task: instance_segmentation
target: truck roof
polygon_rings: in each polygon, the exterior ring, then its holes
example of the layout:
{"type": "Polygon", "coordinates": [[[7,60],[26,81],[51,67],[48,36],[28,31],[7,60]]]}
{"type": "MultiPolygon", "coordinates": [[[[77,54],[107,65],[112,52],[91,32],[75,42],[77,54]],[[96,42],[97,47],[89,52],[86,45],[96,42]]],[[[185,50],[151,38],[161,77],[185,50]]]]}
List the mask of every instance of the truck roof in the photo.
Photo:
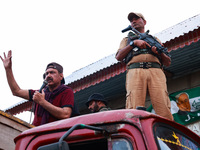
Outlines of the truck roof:
{"type": "Polygon", "coordinates": [[[139,120],[147,118],[157,118],[162,120],[166,120],[164,118],[152,113],[150,113],[146,111],[131,109],[121,109],[117,110],[114,110],[101,112],[88,114],[66,119],[61,120],[50,123],[36,127],[33,128],[25,131],[15,138],[15,141],[20,138],[30,135],[37,135],[38,133],[43,134],[41,133],[49,132],[57,130],[66,130],[77,124],[96,125],[104,124],[108,123],[125,122],[135,124],[137,125],[139,123],[138,119],[139,120]]]}

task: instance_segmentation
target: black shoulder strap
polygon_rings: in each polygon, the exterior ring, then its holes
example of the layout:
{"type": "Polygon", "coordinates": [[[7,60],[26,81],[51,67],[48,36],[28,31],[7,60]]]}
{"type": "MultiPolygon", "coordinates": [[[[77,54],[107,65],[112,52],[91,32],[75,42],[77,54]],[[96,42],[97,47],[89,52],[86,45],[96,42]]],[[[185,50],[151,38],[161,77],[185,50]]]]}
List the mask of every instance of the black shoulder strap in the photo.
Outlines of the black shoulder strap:
{"type": "MultiPolygon", "coordinates": [[[[136,33],[130,32],[128,34],[127,46],[130,42],[131,41],[132,41],[139,38],[138,35],[134,34],[136,33]]],[[[124,59],[124,61],[126,64],[131,60],[134,55],[133,53],[135,52],[132,50],[131,50],[124,59]]]]}
{"type": "Polygon", "coordinates": [[[134,34],[136,33],[130,32],[128,33],[128,37],[127,46],[130,42],[131,41],[139,38],[138,35],[134,34]]]}

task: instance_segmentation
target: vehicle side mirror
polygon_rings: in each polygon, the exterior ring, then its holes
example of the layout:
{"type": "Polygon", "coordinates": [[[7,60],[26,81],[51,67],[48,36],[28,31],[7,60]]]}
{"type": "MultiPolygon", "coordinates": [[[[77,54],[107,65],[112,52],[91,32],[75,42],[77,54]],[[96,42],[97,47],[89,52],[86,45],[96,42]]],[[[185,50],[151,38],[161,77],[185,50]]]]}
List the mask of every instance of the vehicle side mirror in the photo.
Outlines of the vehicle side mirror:
{"type": "Polygon", "coordinates": [[[62,148],[60,149],[59,146],[59,142],[54,143],[42,146],[37,149],[38,150],[66,150],[70,150],[67,142],[63,141],[62,142],[62,148]]]}

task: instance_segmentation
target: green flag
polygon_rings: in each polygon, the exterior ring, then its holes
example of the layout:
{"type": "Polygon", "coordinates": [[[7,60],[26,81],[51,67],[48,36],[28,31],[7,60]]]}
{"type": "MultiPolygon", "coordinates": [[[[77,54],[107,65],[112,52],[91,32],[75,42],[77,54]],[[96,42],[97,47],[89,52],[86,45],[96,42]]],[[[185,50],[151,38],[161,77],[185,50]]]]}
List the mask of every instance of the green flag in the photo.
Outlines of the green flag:
{"type": "MultiPolygon", "coordinates": [[[[171,112],[174,118],[174,121],[183,125],[186,125],[200,120],[200,87],[195,87],[197,88],[194,88],[186,90],[173,93],[169,95],[169,96],[171,103],[171,112]]],[[[151,104],[151,106],[146,110],[153,113],[154,113],[154,111],[151,104]]]]}

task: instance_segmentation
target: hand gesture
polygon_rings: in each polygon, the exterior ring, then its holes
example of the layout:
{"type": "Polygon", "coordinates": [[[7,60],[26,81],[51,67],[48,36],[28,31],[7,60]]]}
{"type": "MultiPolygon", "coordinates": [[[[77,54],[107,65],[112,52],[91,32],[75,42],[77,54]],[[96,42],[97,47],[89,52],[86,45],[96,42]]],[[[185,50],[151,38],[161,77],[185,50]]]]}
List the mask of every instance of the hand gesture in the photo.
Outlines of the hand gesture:
{"type": "Polygon", "coordinates": [[[158,55],[159,54],[156,47],[154,45],[151,50],[156,54],[158,55]]]}
{"type": "Polygon", "coordinates": [[[12,50],[8,51],[7,57],[4,51],[4,57],[3,59],[0,55],[0,57],[4,65],[5,69],[11,68],[12,66],[12,60],[11,62],[12,55],[12,51],[10,51],[12,50]]]}
{"type": "MultiPolygon", "coordinates": [[[[154,45],[151,50],[156,54],[159,55],[159,54],[156,47],[154,45]]],[[[160,42],[158,43],[160,43],[163,48],[165,46],[160,42]]]]}
{"type": "Polygon", "coordinates": [[[151,47],[146,41],[142,40],[135,40],[134,43],[134,45],[140,48],[141,49],[145,49],[149,47],[151,47]]]}
{"type": "Polygon", "coordinates": [[[43,89],[41,94],[39,91],[35,91],[35,92],[33,96],[33,101],[34,101],[39,104],[42,105],[42,104],[45,100],[45,94],[43,89]]]}

